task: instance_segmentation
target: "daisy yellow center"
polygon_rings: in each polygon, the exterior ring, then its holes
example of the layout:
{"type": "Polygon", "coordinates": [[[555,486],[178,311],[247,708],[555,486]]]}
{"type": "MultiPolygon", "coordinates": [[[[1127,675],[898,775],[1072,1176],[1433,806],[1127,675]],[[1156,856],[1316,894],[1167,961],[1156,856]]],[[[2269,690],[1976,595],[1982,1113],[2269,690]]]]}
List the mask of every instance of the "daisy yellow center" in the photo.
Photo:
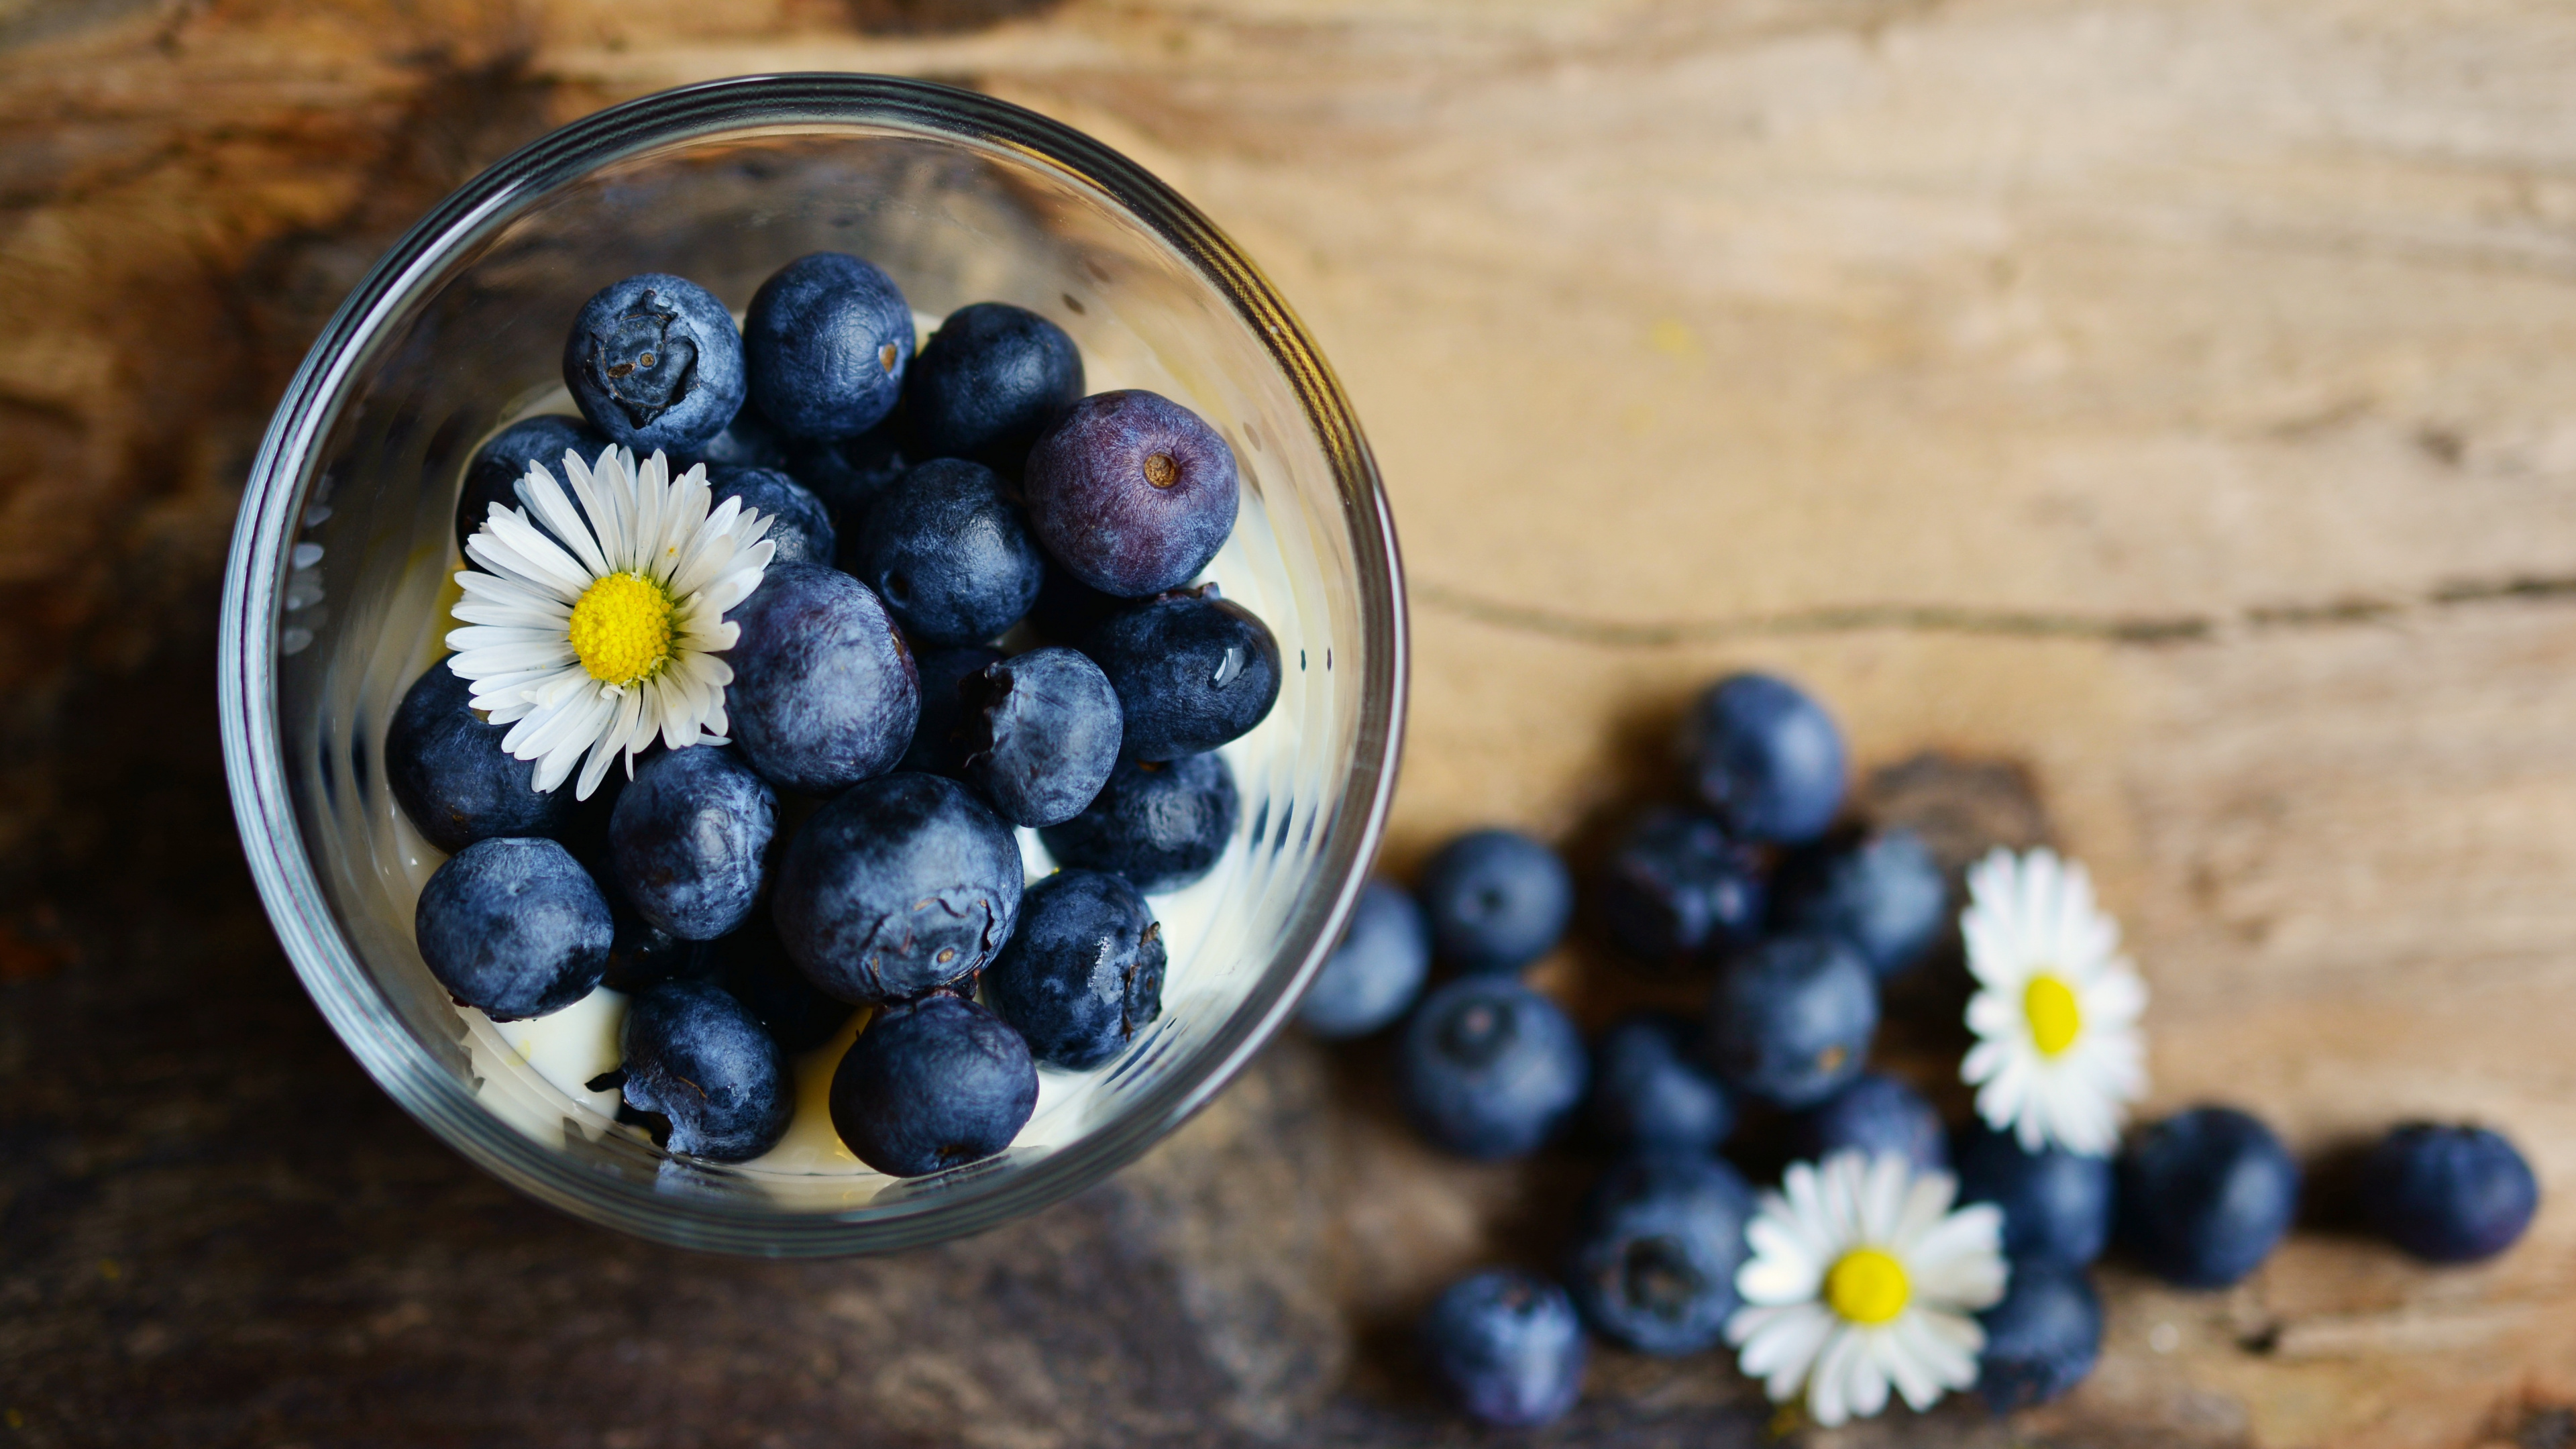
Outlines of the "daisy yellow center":
{"type": "Polygon", "coordinates": [[[2067,1049],[2079,1035],[2082,1023],[2080,1008],[2074,991],[2057,975],[2042,973],[2030,978],[2023,995],[2023,1006],[2034,1046],[2043,1056],[2054,1057],[2067,1049]]]}
{"type": "Polygon", "coordinates": [[[590,676],[609,685],[625,685],[653,675],[670,659],[676,605],[667,591],[658,584],[634,572],[603,575],[584,592],[571,612],[569,640],[581,664],[590,676]]]}
{"type": "Polygon", "coordinates": [[[1834,1263],[1827,1275],[1824,1294],[1828,1305],[1841,1319],[1867,1326],[1883,1325],[1899,1316],[1910,1301],[1911,1287],[1905,1268],[1894,1256],[1878,1248],[1860,1247],[1847,1252],[1834,1263]]]}

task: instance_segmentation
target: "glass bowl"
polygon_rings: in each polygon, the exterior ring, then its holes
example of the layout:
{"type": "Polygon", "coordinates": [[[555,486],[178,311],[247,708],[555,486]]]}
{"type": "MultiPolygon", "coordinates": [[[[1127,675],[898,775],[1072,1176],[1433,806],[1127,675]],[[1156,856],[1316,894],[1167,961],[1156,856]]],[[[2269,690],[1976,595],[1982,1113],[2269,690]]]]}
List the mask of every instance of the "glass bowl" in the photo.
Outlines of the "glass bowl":
{"type": "Polygon", "coordinates": [[[1378,477],[1354,415],[1314,345],[1252,264],[1172,190],[1099,143],[1025,110],[941,85],[861,75],[788,75],[729,80],[667,92],[602,112],[538,140],[474,180],[410,229],[342,305],[291,382],[253,466],[234,540],[223,601],[221,707],[229,779],[246,851],[269,913],[306,988],[361,1063],[405,1109],[471,1159],[532,1196],[599,1223],[694,1248],[778,1256],[885,1251],[975,1232],[1062,1198],[1132,1160],[1219,1091],[1285,1019],[1338,934],[1382,832],[1400,737],[1407,642],[1396,544],[1378,477]],[[823,249],[854,252],[883,265],[927,317],[975,300],[1004,299],[1049,315],[1084,345],[1090,387],[1147,386],[1190,404],[1226,434],[1242,466],[1242,522],[1211,576],[1266,618],[1280,640],[1287,681],[1270,721],[1229,749],[1244,800],[1236,838],[1216,876],[1166,902],[1173,958],[1163,1017],[1111,1065],[1076,1078],[1049,1072],[1033,1121],[1002,1157],[909,1182],[838,1169],[712,1168],[671,1158],[609,1116],[615,1100],[524,1058],[524,1040],[449,1002],[415,951],[410,923],[419,885],[438,861],[392,804],[379,759],[385,723],[409,682],[438,657],[461,471],[476,446],[507,421],[559,399],[560,342],[583,299],[623,275],[668,270],[705,284],[738,311],[770,270],[823,249]]]}

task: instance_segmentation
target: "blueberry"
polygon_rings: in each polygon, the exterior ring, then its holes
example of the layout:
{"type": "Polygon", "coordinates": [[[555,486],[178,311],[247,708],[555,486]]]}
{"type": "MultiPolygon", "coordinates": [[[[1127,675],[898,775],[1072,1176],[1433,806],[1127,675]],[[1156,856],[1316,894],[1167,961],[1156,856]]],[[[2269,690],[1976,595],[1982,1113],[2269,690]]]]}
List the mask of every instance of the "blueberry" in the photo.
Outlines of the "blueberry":
{"type": "Polygon", "coordinates": [[[1548,1138],[1582,1098],[1586,1077],[1585,1049],[1575,1026],[1553,1002],[1508,977],[1485,975],[1456,978],[1426,997],[1405,1029],[1398,1062],[1398,1097],[1409,1118],[1432,1144],[1465,1157],[1494,1160],[1527,1155],[1548,1138]]]}
{"type": "Polygon", "coordinates": [[[2083,1156],[2053,1147],[2034,1153],[2023,1148],[2013,1134],[1974,1124],[1957,1139],[1960,1201],[1995,1203],[2004,1214],[2003,1247],[2010,1258],[2081,1267],[2099,1258],[2109,1238],[2115,1192],[2113,1165],[2105,1158],[2083,1156]]]}
{"type": "Polygon", "coordinates": [[[1779,915],[1789,928],[1833,932],[1850,942],[1882,979],[1899,974],[1923,959],[1950,921],[1948,890],[1943,874],[1920,838],[1910,830],[1893,829],[1868,837],[1847,848],[1826,851],[1781,873],[1779,915]]]}
{"type": "Polygon", "coordinates": [[[2301,1172],[2280,1141],[2267,1126],[2246,1113],[2225,1107],[2201,1107],[2183,1111],[2145,1130],[2131,1143],[2119,1162],[2118,1224],[2123,1238],[2152,1272],[2182,1287],[2224,1288],[2246,1277],[2266,1259],[2290,1227],[2298,1196],[2301,1172]]]}
{"type": "Polygon", "coordinates": [[[717,465],[710,468],[711,509],[737,499],[741,507],[769,517],[772,524],[764,537],[775,545],[772,563],[797,562],[831,565],[835,556],[836,534],[829,512],[819,498],[784,472],[768,467],[717,465]]]}
{"type": "Polygon", "coordinates": [[[1487,1270],[1450,1285],[1433,1305],[1417,1330],[1432,1375],[1465,1413],[1484,1423],[1507,1427],[1534,1426],[1562,1417],[1578,1399],[1588,1351],[1582,1327],[1567,1293],[1555,1284],[1514,1270],[1487,1270]]]}
{"type": "Polygon", "coordinates": [[[1791,1128],[1797,1156],[1818,1161],[1837,1151],[1858,1150],[1873,1156],[1894,1152],[1920,1170],[1947,1170],[1949,1163],[1947,1136],[1937,1110],[1918,1091],[1893,1077],[1866,1071],[1824,1101],[1799,1113],[1791,1128]]]}
{"type": "Polygon", "coordinates": [[[1025,621],[1040,636],[1050,641],[1079,647],[1109,617],[1129,606],[1131,601],[1097,591],[1077,579],[1050,558],[1045,565],[1043,580],[1025,621]]]}
{"type": "Polygon", "coordinates": [[[666,1145],[669,1151],[719,1162],[743,1162],[769,1151],[785,1134],[794,1110],[794,1084],[785,1053],[738,1000],[721,988],[703,981],[672,981],[645,990],[630,1003],[622,1030],[624,1099],[629,1108],[664,1115],[672,1125],[666,1145]]]}
{"type": "Polygon", "coordinates": [[[422,957],[437,980],[456,1000],[481,1009],[494,1020],[517,1020],[547,1015],[587,996],[600,982],[613,938],[612,914],[591,877],[557,841],[531,838],[494,838],[471,844],[442,864],[424,887],[415,910],[415,935],[422,957]]]}
{"type": "Polygon", "coordinates": [[[1328,1040],[1349,1039],[1375,1032],[1400,1017],[1413,1004],[1427,976],[1431,949],[1428,925],[1415,901],[1400,888],[1381,879],[1371,879],[1360,893],[1343,937],[1311,983],[1299,1009],[1299,1020],[1309,1033],[1328,1040]]]}
{"type": "Polygon", "coordinates": [[[1744,1230],[1754,1208],[1752,1191],[1732,1167],[1693,1150],[1663,1150],[1629,1158],[1607,1171],[1590,1194],[1565,1273],[1581,1316],[1599,1333],[1639,1352],[1667,1356],[1697,1352],[1719,1342],[1727,1319],[1738,1305],[1734,1277],[1748,1254],[1744,1230]]]}
{"type": "Polygon", "coordinates": [[[1069,1069],[1089,1069],[1110,1060],[1160,1015],[1167,954],[1159,926],[1141,895],[1121,877],[1082,870],[1060,871],[1027,889],[1017,929],[982,979],[984,998],[991,1010],[1021,1034],[1037,1060],[1069,1069]]]}
{"type": "Polygon", "coordinates": [[[1720,681],[1696,701],[1685,719],[1680,748],[1699,796],[1740,839],[1792,844],[1817,837],[1830,825],[1843,800],[1847,783],[1845,746],[1838,728],[1820,705],[1791,684],[1771,676],[1743,672],[1720,681]]]}
{"type": "Polygon", "coordinates": [[[2065,1394],[2090,1373],[2098,1357],[2103,1325],[2099,1297],[2081,1269],[2046,1262],[2014,1260],[2005,1297],[1978,1316],[1986,1341],[1979,1358],[1978,1387],[1992,1410],[2001,1413],[2049,1401],[2065,1394]]]}
{"type": "Polygon", "coordinates": [[[606,438],[646,456],[656,448],[680,455],[707,443],[730,424],[745,398],[743,341],[723,303],[702,287],[674,275],[646,273],[617,282],[595,294],[580,311],[564,347],[563,370],[566,384],[585,418],[606,438]]]}
{"type": "Polygon", "coordinates": [[[1857,954],[1837,938],[1805,935],[1772,938],[1737,960],[1720,977],[1712,997],[1706,1044],[1712,1061],[1726,1080],[1749,1094],[1792,1109],[1821,1103],[1859,1074],[1879,1019],[1876,982],[1857,954]]]}
{"type": "Polygon", "coordinates": [[[1084,585],[1119,597],[1142,598],[1184,586],[1210,563],[1231,533],[1239,505],[1236,459],[1224,439],[1190,409],[1150,392],[1130,390],[1095,394],[1074,404],[1041,438],[1029,453],[1025,483],[1032,528],[1053,558],[1084,585]]]}
{"type": "Polygon", "coordinates": [[[1096,663],[1074,650],[1049,646],[997,662],[961,682],[959,730],[964,745],[963,774],[1015,826],[1058,826],[1080,815],[1096,799],[1120,758],[1120,700],[1096,663]]]}
{"type": "Polygon", "coordinates": [[[943,993],[881,1009],[845,1054],[832,1079],[829,1098],[833,1125],[845,1144],[867,1166],[898,1177],[919,1176],[987,1158],[1007,1147],[1034,1110],[1038,1079],[1028,1047],[1017,1032],[987,1010],[957,996],[943,993]]]}
{"type": "Polygon", "coordinates": [[[958,776],[962,776],[968,744],[958,733],[964,711],[962,688],[967,680],[1004,659],[1002,652],[985,644],[923,650],[916,658],[921,694],[919,717],[911,744],[897,769],[958,776]]]}
{"type": "Polygon", "coordinates": [[[601,983],[611,989],[631,994],[668,980],[704,978],[716,969],[711,949],[707,942],[682,939],[650,923],[624,899],[612,882],[601,885],[611,910],[613,923],[612,941],[601,983]]]}
{"type": "Polygon", "coordinates": [[[832,510],[838,533],[854,537],[874,500],[911,468],[900,435],[899,417],[890,419],[853,438],[834,440],[788,438],[783,442],[784,468],[832,510]]]}
{"type": "Polygon", "coordinates": [[[468,464],[456,514],[456,535],[460,553],[469,537],[483,526],[494,504],[507,508],[524,508],[516,487],[532,463],[542,463],[560,484],[565,479],[564,453],[576,452],[586,465],[596,461],[609,442],[577,418],[558,415],[538,415],[510,425],[487,441],[468,464]]]}
{"type": "Polygon", "coordinates": [[[877,590],[911,639],[922,646],[952,646],[984,641],[1001,634],[1031,608],[1042,579],[1043,561],[1019,508],[1006,496],[1000,479],[981,463],[939,458],[914,467],[875,501],[842,560],[849,570],[877,590]]]}
{"type": "Polygon", "coordinates": [[[1222,857],[1239,819],[1240,803],[1232,772],[1221,756],[1211,753],[1160,763],[1120,762],[1090,806],[1071,820],[1042,830],[1041,838],[1051,856],[1061,865],[1111,872],[1125,877],[1142,892],[1157,893],[1179,889],[1204,877],[1222,857]]]}
{"type": "Polygon", "coordinates": [[[1615,1023],[1594,1046],[1591,1092],[1586,1114],[1590,1129],[1602,1143],[1617,1148],[1682,1148],[1712,1151],[1733,1129],[1736,1113],[1729,1092],[1699,1060],[1696,1023],[1664,1012],[1638,1012],[1615,1023]]]}
{"type": "Polygon", "coordinates": [[[909,747],[919,708],[918,681],[909,651],[877,596],[857,579],[817,564],[772,564],[755,592],[727,616],[740,627],[735,646],[723,656],[735,674],[725,698],[732,739],[759,772],[778,786],[810,794],[826,794],[887,771],[909,747]]]}
{"type": "Polygon", "coordinates": [[[803,438],[840,439],[856,436],[879,424],[895,409],[915,344],[910,308],[892,280],[872,264],[844,253],[816,252],[789,262],[760,286],[747,311],[742,335],[753,403],[780,431],[803,438]]]}
{"type": "Polygon", "coordinates": [[[1062,329],[1038,314],[1005,303],[977,303],[950,313],[925,345],[905,379],[905,411],[915,442],[925,456],[969,458],[1016,477],[1039,435],[1083,395],[1084,375],[1080,350],[1062,329]]]}
{"type": "Polygon", "coordinates": [[[2369,1154],[2360,1177],[2361,1200],[2375,1228],[2404,1251],[2434,1263],[2466,1263],[2494,1257],[2519,1239],[2536,1213],[2539,1195],[2537,1180],[2521,1154],[2500,1134],[2473,1127],[2415,1123],[2396,1128],[2369,1154]]]}
{"type": "Polygon", "coordinates": [[[673,471],[682,473],[689,464],[705,464],[711,475],[721,468],[781,469],[786,466],[789,441],[753,406],[740,409],[728,426],[687,454],[672,458],[673,471]]]}
{"type": "Polygon", "coordinates": [[[412,684],[397,707],[384,740],[387,784],[405,815],[432,845],[450,855],[479,840],[505,836],[561,836],[573,826],[580,807],[569,788],[540,793],[533,788],[534,762],[515,759],[502,748],[509,727],[483,723],[470,708],[471,687],[441,659],[412,684]]]}
{"type": "Polygon", "coordinates": [[[1503,829],[1482,829],[1453,838],[1423,867],[1419,893],[1440,958],[1459,969],[1474,972],[1509,972],[1535,961],[1556,946],[1570,920],[1574,895],[1569,871],[1554,851],[1526,835],[1503,829]]]}
{"type": "Polygon", "coordinates": [[[984,969],[1011,934],[1019,909],[1025,873],[1016,840],[1007,825],[961,784],[932,775],[902,773],[868,781],[831,800],[804,823],[788,845],[777,873],[773,907],[780,940],[815,985],[848,1002],[872,1003],[911,998],[984,969]]]}
{"type": "Polygon", "coordinates": [[[1706,953],[1748,945],[1760,933],[1766,893],[1758,852],[1729,838],[1723,826],[1707,815],[1661,806],[1645,813],[1630,828],[1602,867],[1597,894],[1600,920],[1614,945],[1639,962],[1670,968],[1696,961],[1706,953]]]}
{"type": "Polygon", "coordinates": [[[650,923],[682,939],[704,941],[726,935],[750,916],[766,878],[765,856],[776,827],[777,801],[772,788],[731,748],[701,745],[657,753],[636,766],[634,779],[620,794],[610,822],[610,847],[616,880],[626,900],[650,923]]]}
{"type": "Polygon", "coordinates": [[[1266,718],[1278,698],[1282,680],[1278,644],[1269,629],[1253,614],[1207,589],[1175,592],[1113,614],[1083,641],[1083,650],[1096,660],[1116,690],[1124,715],[1124,752],[1134,759],[1163,760],[1210,750],[1242,736],[1266,718]]]}
{"type": "Polygon", "coordinates": [[[846,1024],[856,1008],[816,987],[790,959],[767,912],[760,912],[732,934],[706,948],[716,964],[722,984],[788,1054],[803,1053],[825,1044],[846,1024]]]}

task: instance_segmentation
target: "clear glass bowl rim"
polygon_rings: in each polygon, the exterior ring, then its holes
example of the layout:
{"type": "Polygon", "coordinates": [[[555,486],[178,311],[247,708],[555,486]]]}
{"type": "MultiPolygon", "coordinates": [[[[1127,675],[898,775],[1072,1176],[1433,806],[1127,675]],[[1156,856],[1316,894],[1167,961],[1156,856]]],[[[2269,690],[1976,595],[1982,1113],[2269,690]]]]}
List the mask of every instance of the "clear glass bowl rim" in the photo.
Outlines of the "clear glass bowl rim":
{"type": "Polygon", "coordinates": [[[828,73],[740,77],[677,88],[603,110],[535,140],[464,185],[415,224],[357,285],[316,340],[273,415],[246,484],[227,567],[220,624],[219,707],[227,776],[249,866],[282,944],[309,993],[362,1066],[411,1115],[470,1159],[535,1198],[592,1221],[684,1247],[774,1257],[885,1252],[971,1234],[1065,1198],[1132,1161],[1218,1093],[1284,1022],[1342,930],[1385,828],[1402,736],[1408,644],[1400,558],[1382,483],[1355,416],[1319,350],[1250,260],[1186,200],[1113,149],[1043,116],[973,92],[906,78],[828,73]],[[337,923],[308,858],[288,787],[275,690],[284,562],[302,505],[351,380],[453,258],[490,237],[536,200],[602,166],[676,142],[765,129],[860,125],[1010,153],[1087,191],[1145,226],[1231,306],[1265,347],[1296,396],[1336,483],[1351,534],[1365,658],[1352,772],[1332,810],[1316,868],[1334,888],[1302,907],[1272,965],[1229,1019],[1176,1068],[1088,1136],[1031,1164],[851,1216],[756,1209],[718,1197],[665,1192],[581,1168],[497,1118],[377,1007],[377,991],[337,923]]]}

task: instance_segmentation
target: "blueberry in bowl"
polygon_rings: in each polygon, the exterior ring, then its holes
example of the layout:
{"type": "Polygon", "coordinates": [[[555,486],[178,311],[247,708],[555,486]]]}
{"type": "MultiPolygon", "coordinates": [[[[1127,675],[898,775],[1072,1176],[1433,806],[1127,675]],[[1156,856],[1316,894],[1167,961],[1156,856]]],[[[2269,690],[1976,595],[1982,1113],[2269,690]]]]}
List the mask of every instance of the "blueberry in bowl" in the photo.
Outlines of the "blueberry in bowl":
{"type": "Polygon", "coordinates": [[[730,425],[746,394],[743,341],[725,305],[699,284],[667,273],[643,273],[609,284],[585,302],[562,348],[562,370],[566,386],[592,428],[613,442],[631,448],[684,451],[710,440],[730,425]]]}

